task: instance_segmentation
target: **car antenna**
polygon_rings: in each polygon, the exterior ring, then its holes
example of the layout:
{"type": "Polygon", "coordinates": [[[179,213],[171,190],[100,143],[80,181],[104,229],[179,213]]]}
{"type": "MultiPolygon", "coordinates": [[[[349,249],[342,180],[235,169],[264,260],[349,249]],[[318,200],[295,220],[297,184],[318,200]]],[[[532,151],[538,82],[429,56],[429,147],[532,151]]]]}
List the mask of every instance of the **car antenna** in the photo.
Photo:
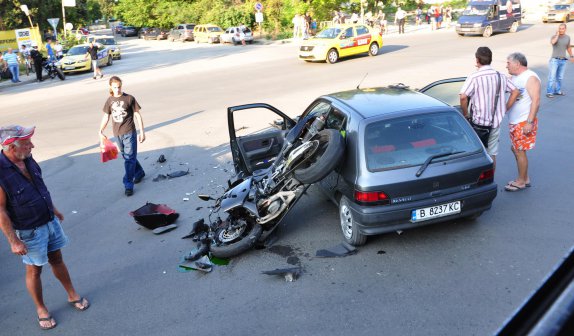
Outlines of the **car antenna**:
{"type": "Polygon", "coordinates": [[[360,87],[360,86],[366,77],[367,77],[368,73],[368,71],[359,83],[356,88],[357,89],[361,88],[360,87]]]}

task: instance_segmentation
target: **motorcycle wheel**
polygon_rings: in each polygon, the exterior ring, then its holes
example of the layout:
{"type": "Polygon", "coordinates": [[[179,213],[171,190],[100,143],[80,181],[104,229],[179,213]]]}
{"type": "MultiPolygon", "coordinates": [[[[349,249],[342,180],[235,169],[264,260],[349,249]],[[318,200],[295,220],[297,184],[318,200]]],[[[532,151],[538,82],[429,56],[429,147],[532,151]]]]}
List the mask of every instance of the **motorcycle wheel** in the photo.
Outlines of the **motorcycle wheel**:
{"type": "Polygon", "coordinates": [[[61,69],[57,69],[59,68],[55,69],[57,75],[60,80],[65,80],[65,76],[61,69]]]}
{"type": "Polygon", "coordinates": [[[252,248],[262,234],[262,227],[253,220],[243,220],[242,224],[235,228],[231,228],[230,225],[239,223],[236,218],[231,217],[222,223],[222,225],[215,230],[215,235],[210,247],[211,254],[216,257],[221,258],[227,258],[238,255],[252,248]]]}
{"type": "Polygon", "coordinates": [[[325,177],[336,167],[343,157],[345,143],[344,143],[342,135],[337,130],[331,129],[324,129],[318,133],[319,139],[318,137],[319,144],[318,148],[303,162],[299,168],[295,169],[294,174],[296,179],[305,184],[309,184],[317,182],[325,177]]]}

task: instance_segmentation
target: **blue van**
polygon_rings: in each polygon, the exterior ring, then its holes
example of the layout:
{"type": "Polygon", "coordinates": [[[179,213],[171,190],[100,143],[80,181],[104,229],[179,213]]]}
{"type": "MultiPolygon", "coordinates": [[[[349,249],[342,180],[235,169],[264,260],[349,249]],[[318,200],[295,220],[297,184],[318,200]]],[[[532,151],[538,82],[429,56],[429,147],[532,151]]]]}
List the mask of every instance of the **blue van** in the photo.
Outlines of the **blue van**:
{"type": "Polygon", "coordinates": [[[490,37],[494,31],[508,31],[513,33],[517,31],[521,21],[521,9],[520,0],[470,0],[467,5],[461,16],[460,16],[456,25],[456,33],[461,36],[468,34],[479,34],[485,37],[490,37]]]}

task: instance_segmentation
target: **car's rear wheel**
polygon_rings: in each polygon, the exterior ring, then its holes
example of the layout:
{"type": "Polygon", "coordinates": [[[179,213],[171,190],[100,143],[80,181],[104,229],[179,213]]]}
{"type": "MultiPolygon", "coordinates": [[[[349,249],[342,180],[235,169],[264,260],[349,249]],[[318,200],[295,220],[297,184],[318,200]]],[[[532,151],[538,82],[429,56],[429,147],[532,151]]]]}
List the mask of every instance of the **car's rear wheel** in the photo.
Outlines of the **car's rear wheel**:
{"type": "Polygon", "coordinates": [[[490,25],[486,27],[483,33],[483,37],[486,37],[487,38],[491,36],[493,31],[492,29],[492,25],[491,27],[490,25]]]}
{"type": "Polygon", "coordinates": [[[340,223],[344,239],[348,243],[355,246],[360,246],[365,244],[367,237],[363,234],[359,232],[358,223],[353,214],[350,206],[350,202],[346,196],[342,196],[339,203],[339,209],[340,223]]]}
{"type": "Polygon", "coordinates": [[[331,64],[333,64],[337,62],[339,57],[337,50],[333,48],[334,49],[330,49],[327,54],[327,62],[331,64]]]}
{"type": "Polygon", "coordinates": [[[379,47],[377,43],[375,42],[371,44],[369,48],[369,54],[370,56],[374,56],[378,55],[379,49],[379,47]]]}

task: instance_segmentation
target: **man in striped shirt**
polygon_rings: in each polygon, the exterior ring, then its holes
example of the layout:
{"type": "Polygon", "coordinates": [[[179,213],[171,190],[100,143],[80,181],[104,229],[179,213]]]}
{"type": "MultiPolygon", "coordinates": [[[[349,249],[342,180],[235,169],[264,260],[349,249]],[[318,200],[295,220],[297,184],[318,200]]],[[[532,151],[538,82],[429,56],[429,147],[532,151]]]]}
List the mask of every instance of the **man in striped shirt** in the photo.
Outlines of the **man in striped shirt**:
{"type": "Polygon", "coordinates": [[[472,118],[472,122],[476,125],[487,126],[491,126],[491,129],[488,140],[487,151],[492,158],[496,167],[496,156],[498,153],[498,146],[500,131],[500,124],[504,116],[516,100],[519,94],[517,87],[504,75],[500,74],[490,66],[492,59],[492,51],[487,47],[479,47],[475,54],[477,71],[467,77],[460,91],[460,101],[463,114],[466,118],[472,118]],[[500,81],[500,89],[498,101],[495,107],[496,93],[499,79],[500,81]],[[505,93],[510,93],[509,101],[505,101],[505,93]],[[472,117],[469,111],[469,106],[472,111],[472,117]]]}

